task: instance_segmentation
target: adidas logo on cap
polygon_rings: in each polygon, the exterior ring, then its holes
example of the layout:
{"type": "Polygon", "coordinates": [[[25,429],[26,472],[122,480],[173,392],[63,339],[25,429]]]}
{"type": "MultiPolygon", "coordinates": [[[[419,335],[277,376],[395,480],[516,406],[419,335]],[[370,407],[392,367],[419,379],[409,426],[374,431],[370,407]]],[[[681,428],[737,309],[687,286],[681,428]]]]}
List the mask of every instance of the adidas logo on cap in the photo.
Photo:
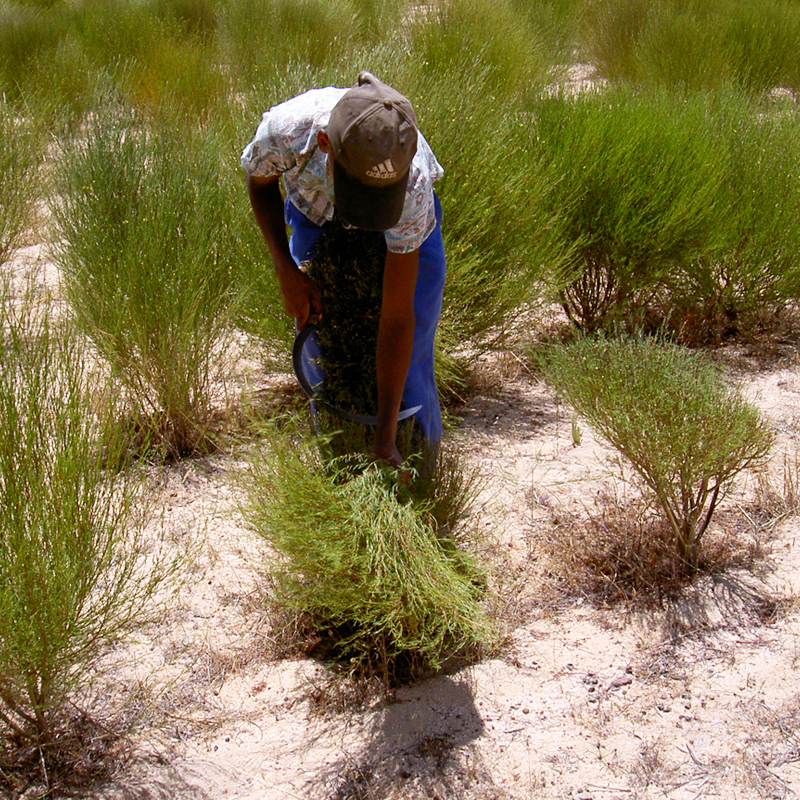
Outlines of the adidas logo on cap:
{"type": "Polygon", "coordinates": [[[397,177],[397,173],[391,159],[386,159],[386,160],[374,166],[366,172],[366,176],[377,179],[393,179],[397,177]]]}

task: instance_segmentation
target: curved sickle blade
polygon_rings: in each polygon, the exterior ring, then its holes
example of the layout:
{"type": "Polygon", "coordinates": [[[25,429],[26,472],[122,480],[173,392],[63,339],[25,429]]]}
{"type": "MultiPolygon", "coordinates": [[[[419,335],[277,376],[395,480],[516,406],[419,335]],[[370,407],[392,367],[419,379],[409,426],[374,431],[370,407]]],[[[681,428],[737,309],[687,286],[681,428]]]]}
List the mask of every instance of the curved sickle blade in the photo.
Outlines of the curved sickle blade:
{"type": "MultiPolygon", "coordinates": [[[[310,382],[303,367],[303,349],[308,338],[315,330],[315,324],[307,324],[298,333],[294,341],[292,351],[292,363],[294,372],[299,384],[308,398],[340,418],[366,425],[377,425],[377,416],[356,414],[340,409],[335,406],[320,399],[314,386],[310,382]]],[[[422,409],[422,405],[418,405],[411,408],[403,409],[398,415],[398,422],[412,416],[422,409]]]]}

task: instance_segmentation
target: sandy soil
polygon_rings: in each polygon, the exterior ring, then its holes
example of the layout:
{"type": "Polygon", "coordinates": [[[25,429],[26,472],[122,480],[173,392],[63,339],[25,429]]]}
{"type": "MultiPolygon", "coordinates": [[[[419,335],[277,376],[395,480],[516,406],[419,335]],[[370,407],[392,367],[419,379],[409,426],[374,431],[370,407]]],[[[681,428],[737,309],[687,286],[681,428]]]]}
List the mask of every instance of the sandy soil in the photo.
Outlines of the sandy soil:
{"type": "MultiPolygon", "coordinates": [[[[274,659],[271,629],[259,602],[263,545],[245,526],[239,511],[242,458],[227,453],[162,469],[154,533],[187,555],[186,579],[163,617],[110,657],[98,686],[108,687],[133,721],[135,756],[116,778],[87,796],[104,800],[196,799],[279,800],[561,798],[604,800],[726,798],[791,798],[800,796],[800,691],[797,517],[782,518],[767,531],[748,522],[754,481],[744,478],[720,514],[743,542],[758,539],[763,556],[752,569],[732,570],[705,579],[660,609],[601,607],[587,598],[563,596],[547,584],[537,542],[596,511],[598,498],[624,492],[607,451],[582,423],[579,445],[574,442],[571,411],[511,356],[501,356],[483,364],[450,436],[485,476],[477,522],[498,544],[491,552],[507,600],[508,640],[498,657],[400,689],[391,702],[363,695],[312,660],[274,659]]],[[[776,486],[784,453],[794,457],[800,425],[800,370],[794,342],[786,340],[766,359],[740,347],[719,352],[776,427],[776,486]]],[[[256,373],[247,378],[272,393],[291,391],[292,378],[256,373]]],[[[19,263],[41,257],[28,248],[19,263]]]]}

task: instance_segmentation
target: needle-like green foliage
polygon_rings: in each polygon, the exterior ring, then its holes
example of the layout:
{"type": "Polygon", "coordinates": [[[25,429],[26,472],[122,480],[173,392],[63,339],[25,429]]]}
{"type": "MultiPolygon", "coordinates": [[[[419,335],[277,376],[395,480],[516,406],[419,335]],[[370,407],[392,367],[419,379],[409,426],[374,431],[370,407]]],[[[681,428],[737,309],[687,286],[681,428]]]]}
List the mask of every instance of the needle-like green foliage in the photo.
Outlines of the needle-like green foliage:
{"type": "Polygon", "coordinates": [[[698,257],[717,250],[719,189],[728,169],[728,155],[716,148],[707,126],[708,102],[702,96],[681,102],[665,92],[637,93],[622,88],[572,97],[565,94],[541,98],[537,108],[535,123],[541,166],[551,174],[548,202],[558,235],[555,250],[567,254],[574,274],[561,291],[562,304],[570,318],[585,331],[609,330],[622,323],[634,327],[651,308],[666,279],[698,257]]]}
{"type": "MultiPolygon", "coordinates": [[[[388,673],[401,655],[421,665],[436,667],[453,654],[477,651],[494,641],[494,631],[479,602],[486,579],[481,569],[436,520],[436,498],[421,497],[397,479],[395,471],[368,465],[361,459],[323,463],[317,448],[311,444],[299,448],[286,438],[271,437],[270,452],[253,460],[247,518],[270,547],[269,570],[275,590],[276,603],[304,615],[314,630],[331,633],[336,639],[335,656],[388,673]]],[[[444,504],[438,512],[450,511],[444,504]]]]}
{"type": "MultiPolygon", "coordinates": [[[[91,378],[74,333],[60,326],[47,310],[51,298],[30,292],[21,299],[12,296],[7,285],[0,294],[0,493],[0,737],[38,754],[44,774],[53,777],[59,756],[54,743],[70,735],[63,727],[71,716],[70,698],[89,680],[99,655],[133,627],[164,572],[156,557],[145,563],[149,551],[142,536],[143,484],[132,472],[119,470],[125,443],[114,436],[101,399],[109,393],[91,378]]],[[[0,781],[9,777],[6,770],[0,770],[0,781]]]]}
{"type": "Polygon", "coordinates": [[[717,89],[732,82],[752,94],[778,87],[797,89],[800,78],[800,8],[791,0],[623,0],[602,0],[584,5],[584,23],[579,45],[588,60],[597,66],[601,75],[615,81],[625,81],[640,86],[669,86],[684,89],[717,89]]]}
{"type": "Polygon", "coordinates": [[[679,346],[650,339],[586,340],[550,349],[544,365],[545,376],[591,426],[629,461],[636,473],[650,491],[672,528],[674,554],[688,575],[698,567],[701,541],[719,501],[739,473],[762,462],[772,446],[773,434],[757,410],[725,383],[719,370],[698,355],[693,355],[679,346]]]}
{"type": "Polygon", "coordinates": [[[180,456],[212,447],[210,432],[212,412],[211,384],[224,353],[226,336],[230,333],[240,252],[240,230],[250,222],[246,196],[220,136],[207,129],[173,133],[163,124],[148,128],[141,118],[112,107],[99,113],[80,140],[66,146],[58,177],[63,193],[53,201],[59,236],[58,260],[63,272],[66,294],[79,323],[126,390],[135,420],[167,455],[180,456]]]}
{"type": "MultiPolygon", "coordinates": [[[[490,4],[483,0],[449,0],[429,7],[424,14],[414,14],[410,28],[415,55],[426,70],[442,75],[462,70],[466,64],[476,73],[489,69],[493,88],[497,95],[519,99],[541,88],[547,80],[551,69],[565,53],[536,23],[538,15],[532,4],[516,3],[512,0],[496,0],[490,4]]],[[[463,78],[468,80],[466,69],[463,78]]]]}
{"type": "Polygon", "coordinates": [[[726,164],[723,175],[720,214],[713,224],[720,230],[720,246],[670,274],[667,280],[674,320],[673,325],[687,340],[700,343],[715,342],[729,334],[735,334],[754,317],[764,319],[767,313],[780,309],[787,300],[797,296],[800,288],[800,184],[797,177],[800,169],[800,115],[793,101],[756,104],[739,92],[719,92],[709,106],[709,118],[712,123],[711,136],[721,163],[726,164]]]}
{"type": "Polygon", "coordinates": [[[27,121],[19,118],[5,101],[0,101],[0,183],[0,265],[8,259],[19,244],[22,235],[32,222],[35,201],[41,194],[38,180],[40,153],[38,138],[27,121]]]}
{"type": "Polygon", "coordinates": [[[331,64],[339,66],[361,38],[361,22],[365,21],[362,13],[369,3],[344,0],[228,0],[221,10],[221,47],[227,66],[238,86],[245,89],[254,85],[275,82],[277,74],[306,65],[319,69],[331,64]]]}

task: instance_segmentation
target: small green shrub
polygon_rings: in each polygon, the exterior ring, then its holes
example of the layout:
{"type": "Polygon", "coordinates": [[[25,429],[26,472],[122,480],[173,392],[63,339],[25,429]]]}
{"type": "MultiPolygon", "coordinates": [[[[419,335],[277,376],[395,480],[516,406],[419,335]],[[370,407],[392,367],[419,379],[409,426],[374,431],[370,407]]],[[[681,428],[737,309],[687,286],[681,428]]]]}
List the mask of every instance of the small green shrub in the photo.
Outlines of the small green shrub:
{"type": "Polygon", "coordinates": [[[98,84],[106,78],[106,67],[114,64],[95,61],[89,50],[82,25],[85,5],[78,9],[62,4],[39,8],[9,3],[0,5],[0,94],[19,111],[45,127],[56,128],[75,126],[95,104],[98,84]]]}
{"type": "Polygon", "coordinates": [[[731,62],[730,44],[723,35],[716,18],[697,13],[696,9],[673,6],[654,8],[645,30],[636,46],[635,83],[641,87],[648,86],[677,87],[691,91],[716,89],[730,79],[734,68],[731,62]]]}
{"type": "Polygon", "coordinates": [[[755,408],[725,384],[720,372],[698,355],[691,355],[679,346],[650,339],[594,340],[584,339],[570,345],[554,347],[548,351],[544,367],[545,376],[598,433],[627,459],[660,508],[672,530],[671,549],[683,574],[689,575],[698,567],[702,539],[718,503],[739,473],[764,461],[771,447],[774,436],[755,408]]]}
{"type": "Polygon", "coordinates": [[[56,49],[63,36],[64,28],[64,13],[60,9],[53,12],[29,5],[7,2],[0,5],[0,93],[6,101],[18,106],[27,94],[31,75],[37,63],[43,60],[56,49]]]}
{"type": "Polygon", "coordinates": [[[800,9],[795,2],[764,2],[760,0],[740,0],[725,14],[720,14],[714,33],[717,37],[725,40],[731,66],[729,79],[745,91],[752,93],[762,92],[778,87],[797,89],[800,75],[800,9]]]}
{"type": "Polygon", "coordinates": [[[239,235],[252,222],[235,160],[227,150],[224,137],[208,129],[167,128],[167,124],[146,129],[136,117],[118,109],[98,114],[83,138],[69,145],[62,157],[58,186],[64,193],[53,203],[60,238],[58,254],[67,296],[78,321],[125,390],[137,425],[145,427],[153,443],[174,457],[209,448],[213,406],[210,386],[222,359],[234,309],[240,254],[239,235]]]}
{"type": "Polygon", "coordinates": [[[581,55],[595,67],[599,74],[611,81],[630,81],[636,70],[636,47],[647,25],[647,21],[653,12],[651,0],[601,0],[594,3],[586,3],[580,16],[579,43],[581,55]]]}
{"type": "Polygon", "coordinates": [[[357,28],[356,40],[360,45],[369,47],[390,42],[396,36],[398,27],[402,28],[402,22],[407,14],[412,13],[410,5],[404,0],[400,2],[396,0],[351,0],[355,12],[357,28]]]}
{"type": "Polygon", "coordinates": [[[457,509],[470,492],[461,492],[452,461],[442,466],[434,486],[421,484],[403,485],[395,471],[367,465],[362,457],[324,463],[314,442],[300,446],[285,435],[271,437],[269,451],[253,460],[246,517],[270,547],[269,570],[277,604],[305,617],[309,628],[333,640],[332,654],[354,666],[375,670],[389,680],[402,660],[420,667],[436,667],[452,655],[477,652],[495,640],[494,632],[479,603],[487,578],[470,555],[457,544],[456,533],[463,516],[457,509]]]}
{"type": "Polygon", "coordinates": [[[224,4],[219,0],[151,0],[151,6],[158,16],[165,19],[174,20],[178,23],[184,35],[191,38],[211,39],[217,31],[217,27],[219,8],[224,4]]]}
{"type": "Polygon", "coordinates": [[[537,0],[533,2],[526,0],[509,0],[516,13],[522,15],[527,29],[533,32],[537,47],[544,52],[553,67],[559,68],[570,65],[575,59],[575,47],[578,36],[581,12],[586,0],[537,0]]]}
{"type": "Polygon", "coordinates": [[[19,762],[33,756],[36,773],[44,774],[45,794],[55,791],[59,779],[71,765],[79,769],[86,743],[68,726],[75,713],[71,702],[93,677],[98,657],[143,619],[144,606],[163,577],[163,563],[143,540],[144,483],[133,471],[122,470],[125,443],[113,434],[102,398],[110,396],[106,387],[92,377],[74,332],[53,320],[48,307],[52,299],[32,290],[22,297],[12,295],[6,283],[0,294],[0,463],[0,738],[0,786],[7,787],[19,762]]]}
{"type": "Polygon", "coordinates": [[[72,26],[92,63],[108,69],[118,78],[122,78],[131,63],[147,63],[151,55],[166,42],[176,42],[190,39],[174,15],[167,13],[159,13],[158,2],[144,2],[132,4],[121,0],[100,0],[80,5],[75,9],[72,26]]]}
{"type": "Polygon", "coordinates": [[[194,123],[207,121],[225,114],[230,91],[226,79],[218,65],[214,61],[211,49],[200,40],[175,41],[166,40],[148,54],[146,61],[133,61],[125,78],[123,93],[127,101],[135,107],[157,115],[167,107],[180,108],[194,123]]]}
{"type": "Polygon", "coordinates": [[[498,97],[504,97],[506,102],[520,98],[542,87],[559,54],[550,52],[545,46],[544,36],[531,23],[533,14],[508,0],[495,0],[490,4],[480,0],[453,0],[430,6],[415,16],[411,28],[413,54],[424,70],[440,76],[456,73],[463,79],[469,71],[489,73],[489,83],[498,97]]]}
{"type": "MultiPolygon", "coordinates": [[[[333,64],[353,75],[343,85],[352,85],[361,66],[353,66],[348,57],[359,41],[360,31],[357,5],[347,0],[256,0],[229,0],[220,13],[220,45],[225,66],[237,88],[246,91],[255,86],[271,86],[284,74],[307,65],[317,70],[333,64]]],[[[313,88],[315,84],[308,84],[305,89],[313,88]]]]}

